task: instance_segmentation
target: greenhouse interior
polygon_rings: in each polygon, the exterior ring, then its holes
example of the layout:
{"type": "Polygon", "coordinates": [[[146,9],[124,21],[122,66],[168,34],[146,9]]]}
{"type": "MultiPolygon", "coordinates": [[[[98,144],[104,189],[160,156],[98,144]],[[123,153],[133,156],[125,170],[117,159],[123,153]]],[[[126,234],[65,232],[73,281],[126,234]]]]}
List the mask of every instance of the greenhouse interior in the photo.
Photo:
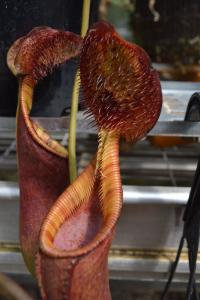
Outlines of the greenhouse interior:
{"type": "Polygon", "coordinates": [[[200,109],[200,2],[196,0],[191,1],[143,0],[0,0],[0,300],[200,300],[200,258],[199,247],[200,223],[200,109]]]}

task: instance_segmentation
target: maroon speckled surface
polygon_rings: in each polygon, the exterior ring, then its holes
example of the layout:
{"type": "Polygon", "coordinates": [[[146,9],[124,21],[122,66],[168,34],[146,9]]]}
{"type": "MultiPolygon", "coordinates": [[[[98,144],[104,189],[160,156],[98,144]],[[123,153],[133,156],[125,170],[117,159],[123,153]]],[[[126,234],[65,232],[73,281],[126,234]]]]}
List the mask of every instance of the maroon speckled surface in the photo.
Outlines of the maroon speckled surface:
{"type": "Polygon", "coordinates": [[[68,168],[67,159],[62,158],[46,150],[35,142],[27,130],[23,116],[20,112],[19,116],[17,134],[17,145],[18,161],[19,175],[20,197],[20,239],[22,251],[25,261],[30,271],[33,272],[34,268],[34,258],[39,246],[39,232],[43,221],[49,210],[56,199],[61,194],[68,184],[68,168]]]}
{"type": "Polygon", "coordinates": [[[93,200],[93,201],[82,205],[70,218],[65,221],[59,229],[55,237],[54,241],[54,245],[61,250],[73,250],[86,245],[93,239],[99,230],[102,224],[103,219],[102,214],[100,209],[97,201],[93,200]]]}
{"type": "Polygon", "coordinates": [[[111,296],[109,288],[108,271],[108,252],[111,244],[112,234],[108,238],[101,243],[96,249],[85,255],[79,257],[69,258],[51,258],[42,253],[39,254],[36,261],[37,270],[40,274],[38,277],[41,289],[43,300],[61,300],[59,299],[68,300],[70,299],[75,300],[111,300],[111,296]]]}

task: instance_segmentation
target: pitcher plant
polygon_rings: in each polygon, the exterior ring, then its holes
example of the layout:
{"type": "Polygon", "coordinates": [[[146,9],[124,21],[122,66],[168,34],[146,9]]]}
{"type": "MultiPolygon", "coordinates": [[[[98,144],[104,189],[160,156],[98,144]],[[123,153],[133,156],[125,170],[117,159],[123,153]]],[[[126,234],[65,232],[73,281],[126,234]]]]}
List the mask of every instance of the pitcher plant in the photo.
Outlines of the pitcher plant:
{"type": "Polygon", "coordinates": [[[83,40],[74,34],[61,32],[48,28],[35,29],[25,37],[18,40],[11,48],[8,54],[8,64],[13,73],[20,78],[18,125],[18,157],[20,180],[21,200],[21,241],[25,259],[29,269],[34,271],[33,261],[35,264],[35,272],[43,299],[54,300],[66,299],[71,300],[110,300],[111,296],[109,288],[108,271],[108,254],[122,206],[122,190],[119,161],[119,141],[121,137],[128,141],[135,142],[144,137],[147,132],[154,126],[160,114],[162,99],[160,83],[157,73],[152,67],[150,59],[144,50],[138,46],[123,40],[110,24],[105,22],[97,22],[87,33],[83,40]],[[98,147],[96,156],[77,178],[68,187],[67,151],[57,142],[51,139],[45,131],[29,118],[29,114],[32,104],[34,87],[39,79],[43,78],[53,66],[80,54],[80,69],[81,87],[87,116],[98,129],[98,147]]]}

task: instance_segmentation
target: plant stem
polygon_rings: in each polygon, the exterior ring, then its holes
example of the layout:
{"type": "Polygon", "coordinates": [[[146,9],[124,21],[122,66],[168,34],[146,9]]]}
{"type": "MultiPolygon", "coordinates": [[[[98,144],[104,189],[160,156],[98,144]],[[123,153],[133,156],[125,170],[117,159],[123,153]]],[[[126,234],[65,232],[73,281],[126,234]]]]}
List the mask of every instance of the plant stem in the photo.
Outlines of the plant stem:
{"type": "Polygon", "coordinates": [[[69,134],[68,145],[69,164],[69,168],[70,182],[73,182],[77,176],[77,171],[76,152],[76,140],[77,114],[78,108],[79,88],[79,80],[80,76],[79,74],[79,70],[78,70],[75,77],[72,95],[71,111],[70,116],[69,134]]]}
{"type": "MultiPolygon", "coordinates": [[[[77,172],[76,151],[76,134],[78,103],[79,96],[80,82],[80,74],[78,69],[77,71],[74,83],[72,95],[71,112],[70,118],[69,135],[68,143],[69,159],[69,170],[70,180],[72,183],[77,176],[77,172]]],[[[83,0],[82,21],[81,32],[81,36],[84,37],[87,31],[89,23],[90,5],[90,0],[83,0]]]]}
{"type": "Polygon", "coordinates": [[[88,29],[89,24],[90,8],[90,2],[92,1],[88,0],[83,0],[83,4],[82,19],[81,33],[81,37],[84,37],[85,36],[88,29]]]}

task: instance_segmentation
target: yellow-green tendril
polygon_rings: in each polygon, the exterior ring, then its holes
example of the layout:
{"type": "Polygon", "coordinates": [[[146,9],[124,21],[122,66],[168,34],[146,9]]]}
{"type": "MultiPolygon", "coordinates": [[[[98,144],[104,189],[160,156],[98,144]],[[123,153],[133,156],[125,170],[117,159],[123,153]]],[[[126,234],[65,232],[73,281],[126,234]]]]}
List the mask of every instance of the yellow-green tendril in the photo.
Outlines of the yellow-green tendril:
{"type": "MultiPolygon", "coordinates": [[[[79,69],[76,74],[73,89],[72,95],[71,110],[70,118],[69,135],[68,143],[69,163],[69,170],[70,180],[72,183],[77,176],[77,172],[76,151],[76,126],[77,120],[78,102],[79,96],[80,80],[80,76],[79,69]]],[[[87,31],[89,23],[90,7],[90,0],[84,0],[83,2],[82,19],[81,32],[81,36],[84,37],[87,31]]]]}

